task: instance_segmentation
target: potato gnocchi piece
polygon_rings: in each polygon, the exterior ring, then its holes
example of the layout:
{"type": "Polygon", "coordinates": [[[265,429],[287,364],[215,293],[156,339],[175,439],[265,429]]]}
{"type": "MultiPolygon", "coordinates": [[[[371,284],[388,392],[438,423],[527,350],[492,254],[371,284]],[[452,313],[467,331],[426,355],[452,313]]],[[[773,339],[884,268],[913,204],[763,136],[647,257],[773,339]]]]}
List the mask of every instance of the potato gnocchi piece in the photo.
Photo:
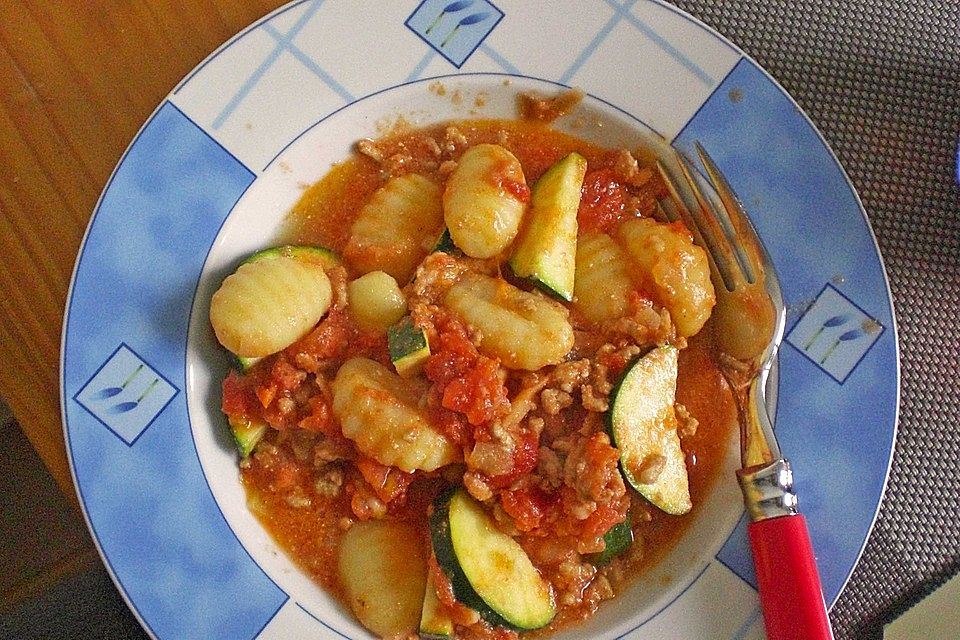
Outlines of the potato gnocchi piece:
{"type": "Polygon", "coordinates": [[[600,232],[588,232],[580,236],[577,242],[574,299],[574,305],[591,321],[600,323],[625,316],[629,310],[629,294],[633,286],[628,269],[630,265],[627,253],[609,236],[600,232]]]}
{"type": "Polygon", "coordinates": [[[442,195],[440,187],[427,178],[418,174],[408,174],[389,179],[384,186],[377,190],[361,211],[352,228],[343,254],[359,272],[384,271],[403,284],[409,281],[421,259],[425,256],[443,228],[442,195]]]}
{"type": "Polygon", "coordinates": [[[360,327],[368,331],[384,332],[403,317],[407,309],[407,302],[395,279],[384,271],[372,271],[350,282],[347,287],[351,315],[360,327]]]}
{"type": "Polygon", "coordinates": [[[330,281],[321,264],[302,261],[290,256],[279,256],[269,260],[259,260],[243,264],[234,273],[227,277],[212,298],[209,312],[211,324],[219,342],[237,356],[250,358],[263,357],[282,350],[309,332],[319,321],[330,307],[332,294],[330,281]]]}
{"type": "Polygon", "coordinates": [[[339,548],[338,571],[351,608],[365,627],[380,637],[405,637],[417,631],[426,584],[427,554],[418,532],[412,524],[396,521],[371,520],[353,524],[343,537],[339,548]]]}
{"type": "Polygon", "coordinates": [[[478,330],[481,336],[478,350],[490,357],[499,358],[504,365],[512,369],[537,370],[544,366],[561,362],[573,346],[574,334],[568,318],[568,312],[562,305],[547,298],[543,294],[526,292],[501,279],[478,274],[468,274],[448,291],[444,299],[444,305],[455,313],[462,321],[478,330]]]}
{"type": "Polygon", "coordinates": [[[529,193],[519,160],[505,148],[494,144],[479,144],[467,150],[460,159],[456,168],[448,178],[443,195],[443,216],[454,244],[470,257],[489,258],[498,254],[512,242],[518,231],[529,197],[529,193]]]}
{"type": "Polygon", "coordinates": [[[375,361],[364,358],[353,358],[342,365],[331,385],[333,393],[333,413],[341,424],[343,434],[352,440],[362,453],[385,465],[397,467],[406,472],[417,470],[432,471],[444,465],[459,461],[462,454],[448,439],[431,424],[427,415],[418,405],[423,389],[414,380],[406,380],[375,361]]]}
{"type": "Polygon", "coordinates": [[[710,315],[715,302],[715,292],[711,281],[708,258],[704,249],[694,244],[692,236],[688,230],[679,223],[663,224],[647,218],[626,221],[618,228],[618,235],[639,270],[640,285],[651,289],[669,312],[680,336],[689,337],[698,333],[710,315]]]}

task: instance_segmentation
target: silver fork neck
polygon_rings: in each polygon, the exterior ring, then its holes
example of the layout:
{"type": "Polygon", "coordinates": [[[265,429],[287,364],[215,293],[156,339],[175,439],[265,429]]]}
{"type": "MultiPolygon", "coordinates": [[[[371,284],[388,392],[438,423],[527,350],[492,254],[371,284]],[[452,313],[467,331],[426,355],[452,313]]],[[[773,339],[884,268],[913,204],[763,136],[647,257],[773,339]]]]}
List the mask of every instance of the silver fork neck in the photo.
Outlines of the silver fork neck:
{"type": "Polygon", "coordinates": [[[752,523],[778,517],[794,515],[798,514],[798,500],[793,491],[792,469],[788,460],[781,458],[768,464],[751,467],[737,471],[737,475],[748,516],[752,523]]]}

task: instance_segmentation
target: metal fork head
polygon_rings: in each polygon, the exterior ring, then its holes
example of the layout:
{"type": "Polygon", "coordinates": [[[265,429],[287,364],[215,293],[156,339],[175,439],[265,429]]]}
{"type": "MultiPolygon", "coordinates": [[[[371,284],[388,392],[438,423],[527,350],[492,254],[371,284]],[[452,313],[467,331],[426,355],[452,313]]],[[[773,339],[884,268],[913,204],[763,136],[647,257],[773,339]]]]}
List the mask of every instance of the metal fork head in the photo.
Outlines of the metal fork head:
{"type": "Polygon", "coordinates": [[[679,152],[673,152],[683,180],[679,182],[663,162],[658,162],[658,167],[671,196],[666,212],[669,219],[673,214],[681,219],[707,253],[717,301],[713,311],[715,338],[721,369],[734,391],[741,432],[741,457],[744,468],[766,463],[780,457],[765,403],[765,384],[784,330],[785,314],[782,293],[771,261],[737,196],[702,146],[696,142],[696,150],[717,198],[705,194],[690,163],[679,152]],[[688,207],[686,194],[692,195],[693,207],[688,207]]]}

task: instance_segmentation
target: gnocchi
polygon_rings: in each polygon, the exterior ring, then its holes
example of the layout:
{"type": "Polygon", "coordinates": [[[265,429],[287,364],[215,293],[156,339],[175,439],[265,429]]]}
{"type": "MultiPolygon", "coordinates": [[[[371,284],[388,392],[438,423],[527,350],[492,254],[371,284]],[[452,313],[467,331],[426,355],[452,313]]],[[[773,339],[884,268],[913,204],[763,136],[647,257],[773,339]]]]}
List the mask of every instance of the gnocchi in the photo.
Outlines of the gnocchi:
{"type": "Polygon", "coordinates": [[[368,331],[383,332],[403,317],[407,308],[407,302],[395,279],[384,271],[372,271],[348,283],[348,296],[351,315],[360,327],[368,331]]]}
{"type": "Polygon", "coordinates": [[[377,190],[363,208],[351,228],[350,236],[343,254],[359,272],[384,271],[402,284],[408,282],[418,264],[441,233],[443,224],[440,187],[422,175],[413,173],[389,179],[384,186],[377,190]]]}
{"type": "Polygon", "coordinates": [[[689,337],[699,332],[711,314],[716,298],[710,275],[709,262],[705,250],[694,244],[691,234],[681,223],[663,224],[648,218],[629,220],[619,227],[618,236],[625,246],[634,263],[639,269],[638,277],[642,286],[650,288],[670,314],[679,336],[689,337]]]}
{"type": "Polygon", "coordinates": [[[479,352],[498,359],[507,367],[533,371],[547,365],[560,363],[573,346],[574,336],[567,309],[538,293],[526,292],[501,279],[470,272],[449,289],[444,299],[444,305],[455,313],[464,323],[473,327],[480,332],[479,352]]]}
{"type": "Polygon", "coordinates": [[[458,461],[462,455],[445,436],[434,427],[426,413],[418,406],[423,388],[414,380],[406,380],[375,361],[357,357],[349,360],[342,365],[331,385],[333,398],[332,407],[334,414],[341,424],[343,434],[354,442],[362,453],[384,465],[397,467],[406,472],[417,470],[432,471],[442,466],[458,461]]]}
{"type": "Polygon", "coordinates": [[[419,622],[426,581],[427,559],[416,528],[408,523],[392,521],[372,520],[353,524],[343,537],[339,550],[338,565],[340,579],[345,589],[351,608],[365,627],[382,637],[398,637],[412,633],[419,622]]]}
{"type": "Polygon", "coordinates": [[[330,306],[332,294],[330,281],[320,264],[298,260],[291,256],[282,255],[268,260],[259,260],[242,264],[236,272],[227,277],[212,298],[209,313],[210,321],[219,343],[239,357],[258,358],[280,351],[302,337],[318,323],[330,306]]]}
{"type": "Polygon", "coordinates": [[[470,257],[489,258],[495,256],[509,245],[517,234],[529,199],[529,192],[519,160],[504,147],[492,144],[479,144],[467,150],[448,179],[443,195],[443,216],[454,244],[470,257]]]}
{"type": "Polygon", "coordinates": [[[627,314],[629,307],[629,293],[633,286],[628,269],[629,259],[623,249],[607,234],[600,232],[588,232],[581,235],[577,240],[574,297],[574,304],[590,321],[600,323],[622,317],[627,314]]]}

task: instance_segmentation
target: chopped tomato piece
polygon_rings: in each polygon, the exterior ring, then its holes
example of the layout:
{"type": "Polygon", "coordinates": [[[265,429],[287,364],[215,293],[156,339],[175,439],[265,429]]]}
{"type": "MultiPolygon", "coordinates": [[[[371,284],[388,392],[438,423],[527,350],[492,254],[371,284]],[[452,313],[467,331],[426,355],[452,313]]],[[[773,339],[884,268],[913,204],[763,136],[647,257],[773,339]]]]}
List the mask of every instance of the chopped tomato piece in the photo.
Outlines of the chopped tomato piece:
{"type": "Polygon", "coordinates": [[[548,494],[537,486],[517,490],[505,491],[501,494],[501,503],[505,512],[511,516],[520,531],[531,531],[540,526],[542,520],[549,510],[557,504],[557,496],[553,494],[548,494]]]}
{"type": "Polygon", "coordinates": [[[388,503],[403,496],[406,492],[414,477],[413,473],[406,473],[394,467],[387,466],[366,457],[359,457],[355,463],[363,478],[370,486],[381,501],[388,503]]]}
{"type": "Polygon", "coordinates": [[[498,375],[499,365],[497,361],[480,356],[475,365],[466,371],[464,376],[450,381],[444,390],[442,403],[443,407],[463,413],[471,425],[480,425],[493,419],[502,408],[508,404],[507,391],[498,375]]]}
{"type": "Polygon", "coordinates": [[[511,470],[507,473],[494,476],[489,478],[491,486],[498,488],[507,487],[517,480],[530,473],[536,468],[538,461],[539,438],[537,434],[528,430],[520,431],[513,453],[513,462],[511,470]]]}
{"type": "Polygon", "coordinates": [[[615,172],[608,168],[592,169],[586,173],[581,191],[581,199],[578,214],[578,224],[582,230],[605,231],[614,226],[624,217],[628,193],[626,188],[619,180],[615,172]]]}
{"type": "Polygon", "coordinates": [[[222,411],[226,414],[246,418],[252,418],[260,415],[259,407],[260,403],[256,391],[256,380],[248,376],[242,376],[234,371],[230,371],[222,384],[222,411]]]}

